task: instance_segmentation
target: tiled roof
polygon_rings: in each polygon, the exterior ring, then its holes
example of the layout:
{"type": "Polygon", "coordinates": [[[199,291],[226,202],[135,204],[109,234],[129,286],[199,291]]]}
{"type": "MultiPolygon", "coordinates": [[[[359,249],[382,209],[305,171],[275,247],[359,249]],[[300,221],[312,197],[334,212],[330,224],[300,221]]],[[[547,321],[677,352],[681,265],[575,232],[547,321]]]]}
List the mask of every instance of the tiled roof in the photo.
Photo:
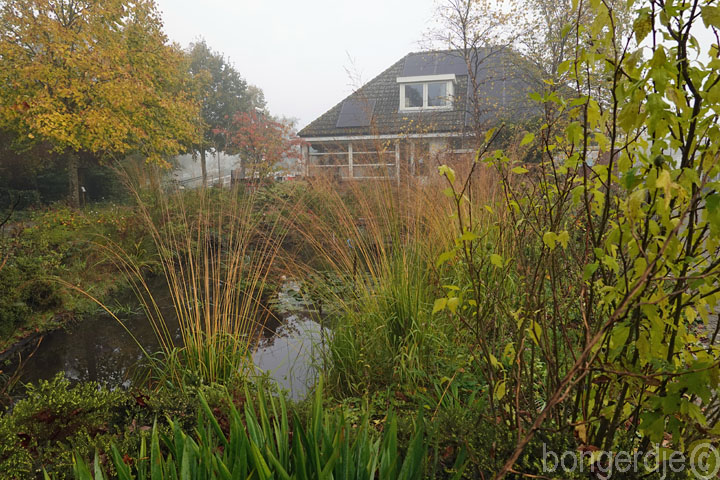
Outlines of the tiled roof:
{"type": "MultiPolygon", "coordinates": [[[[457,52],[418,52],[407,55],[301,130],[298,135],[305,138],[334,136],[375,135],[397,134],[461,132],[469,123],[469,113],[472,109],[466,100],[469,89],[469,75],[456,75],[455,96],[452,109],[446,110],[428,110],[413,112],[399,112],[400,88],[396,78],[403,76],[405,62],[409,59],[417,63],[418,57],[423,58],[440,55],[458,55],[457,52]],[[336,127],[343,103],[347,100],[373,105],[371,100],[375,100],[370,127],[336,127]]],[[[476,77],[479,83],[479,91],[478,100],[482,106],[484,120],[501,116],[514,116],[514,112],[527,111],[527,92],[522,83],[506,73],[511,70],[501,55],[483,62],[476,77]],[[500,113],[504,109],[508,111],[504,114],[500,113]]]]}

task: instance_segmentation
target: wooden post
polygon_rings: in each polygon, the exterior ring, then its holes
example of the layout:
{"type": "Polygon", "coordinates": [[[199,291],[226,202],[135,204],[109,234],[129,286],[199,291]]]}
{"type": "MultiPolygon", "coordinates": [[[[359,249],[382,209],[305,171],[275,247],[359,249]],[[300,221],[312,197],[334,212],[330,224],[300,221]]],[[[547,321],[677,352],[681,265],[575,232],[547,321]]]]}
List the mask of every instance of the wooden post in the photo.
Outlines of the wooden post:
{"type": "Polygon", "coordinates": [[[415,145],[414,141],[410,140],[410,171],[412,176],[415,176],[416,172],[415,171],[415,145]]]}
{"type": "Polygon", "coordinates": [[[349,171],[348,175],[350,179],[354,178],[353,163],[353,147],[351,142],[348,142],[348,165],[349,171]]]}
{"type": "Polygon", "coordinates": [[[395,151],[396,173],[396,177],[398,185],[400,185],[400,149],[399,140],[395,140],[395,151]]]}
{"type": "Polygon", "coordinates": [[[309,145],[302,145],[301,148],[302,156],[302,160],[304,164],[304,174],[307,178],[309,175],[309,145]]]}

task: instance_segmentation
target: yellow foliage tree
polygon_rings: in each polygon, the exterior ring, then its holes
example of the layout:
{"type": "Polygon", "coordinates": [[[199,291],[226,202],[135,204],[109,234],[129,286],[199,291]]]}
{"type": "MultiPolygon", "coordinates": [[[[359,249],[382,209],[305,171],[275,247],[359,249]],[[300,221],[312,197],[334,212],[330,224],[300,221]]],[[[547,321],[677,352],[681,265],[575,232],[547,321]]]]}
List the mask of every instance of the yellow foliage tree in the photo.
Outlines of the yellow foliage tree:
{"type": "Polygon", "coordinates": [[[153,0],[11,0],[0,3],[0,122],[22,136],[48,142],[67,160],[70,204],[76,207],[79,203],[78,154],[89,154],[100,160],[138,153],[152,162],[164,163],[166,157],[177,153],[197,139],[198,107],[185,85],[187,81],[185,59],[179,48],[169,45],[153,0]]]}

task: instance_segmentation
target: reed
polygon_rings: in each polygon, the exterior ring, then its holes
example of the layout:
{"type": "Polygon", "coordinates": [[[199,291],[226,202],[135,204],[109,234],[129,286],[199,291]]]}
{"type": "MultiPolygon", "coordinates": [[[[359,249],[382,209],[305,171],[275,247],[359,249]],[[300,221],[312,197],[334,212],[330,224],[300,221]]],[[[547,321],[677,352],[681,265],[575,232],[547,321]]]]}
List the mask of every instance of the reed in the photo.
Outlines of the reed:
{"type": "MultiPolygon", "coordinates": [[[[222,382],[252,366],[251,353],[270,313],[267,306],[270,279],[285,232],[280,226],[279,218],[261,210],[255,194],[242,192],[235,188],[229,190],[203,189],[188,191],[160,187],[159,181],[132,182],[137,176],[126,174],[125,178],[137,203],[137,213],[144,223],[154,245],[158,263],[167,287],[170,309],[149,284],[142,266],[110,239],[106,239],[104,247],[119,269],[127,278],[156,334],[160,348],[159,356],[145,352],[159,380],[178,386],[189,380],[207,382],[222,382]]],[[[122,323],[107,307],[103,308],[122,323]]]]}

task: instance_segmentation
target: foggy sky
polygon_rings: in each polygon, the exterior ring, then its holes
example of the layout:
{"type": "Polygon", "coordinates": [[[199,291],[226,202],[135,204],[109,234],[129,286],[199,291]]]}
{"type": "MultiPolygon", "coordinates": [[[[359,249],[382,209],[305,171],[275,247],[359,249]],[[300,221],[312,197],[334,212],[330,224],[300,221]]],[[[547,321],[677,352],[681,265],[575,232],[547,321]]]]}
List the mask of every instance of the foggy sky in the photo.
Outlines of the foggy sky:
{"type": "Polygon", "coordinates": [[[203,0],[156,0],[164,22],[166,35],[184,48],[195,39],[204,38],[211,48],[226,55],[245,79],[263,89],[271,114],[298,118],[300,128],[313,120],[346,97],[357,86],[368,81],[409,52],[420,50],[419,44],[428,28],[435,9],[434,0],[368,0],[360,1],[326,0],[293,1],[203,0]]]}
{"type": "MultiPolygon", "coordinates": [[[[342,100],[356,88],[370,80],[411,51],[423,50],[421,44],[431,26],[439,0],[297,0],[156,0],[169,38],[184,48],[197,39],[204,38],[211,48],[224,54],[247,81],[263,89],[270,111],[273,115],[297,118],[300,129],[342,100]]],[[[697,37],[704,51],[714,39],[698,22],[697,37]]]]}

